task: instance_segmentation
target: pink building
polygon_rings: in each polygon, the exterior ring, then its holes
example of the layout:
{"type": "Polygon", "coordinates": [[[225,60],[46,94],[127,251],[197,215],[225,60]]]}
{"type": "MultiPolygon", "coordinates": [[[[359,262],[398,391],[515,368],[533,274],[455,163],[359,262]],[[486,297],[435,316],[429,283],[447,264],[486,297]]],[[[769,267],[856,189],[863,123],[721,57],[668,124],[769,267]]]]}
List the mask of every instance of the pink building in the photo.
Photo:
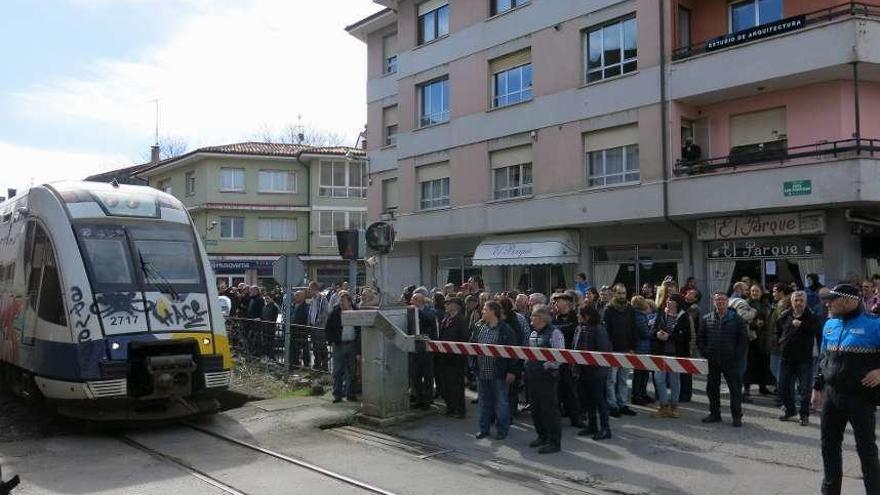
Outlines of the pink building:
{"type": "Polygon", "coordinates": [[[391,292],[412,283],[438,286],[480,273],[492,289],[511,288],[545,290],[573,286],[574,275],[583,271],[594,285],[658,283],[668,273],[680,280],[693,275],[704,290],[723,290],[745,274],[768,285],[778,281],[802,283],[807,273],[817,273],[830,282],[880,272],[880,187],[880,121],[875,116],[880,106],[880,0],[843,4],[835,0],[648,0],[573,2],[550,0],[380,0],[385,9],[346,28],[367,45],[368,154],[370,159],[369,218],[393,221],[398,235],[390,278],[381,282],[391,292]]]}

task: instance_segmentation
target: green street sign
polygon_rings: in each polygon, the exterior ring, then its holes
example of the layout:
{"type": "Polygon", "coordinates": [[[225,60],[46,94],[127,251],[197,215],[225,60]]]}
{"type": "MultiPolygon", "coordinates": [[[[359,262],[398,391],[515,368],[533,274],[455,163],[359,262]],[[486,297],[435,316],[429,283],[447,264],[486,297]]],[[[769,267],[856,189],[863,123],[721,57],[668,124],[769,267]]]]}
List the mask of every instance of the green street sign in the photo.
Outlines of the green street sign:
{"type": "Polygon", "coordinates": [[[786,181],[783,185],[783,193],[785,197],[812,195],[812,185],[811,180],[800,180],[798,181],[786,181]]]}

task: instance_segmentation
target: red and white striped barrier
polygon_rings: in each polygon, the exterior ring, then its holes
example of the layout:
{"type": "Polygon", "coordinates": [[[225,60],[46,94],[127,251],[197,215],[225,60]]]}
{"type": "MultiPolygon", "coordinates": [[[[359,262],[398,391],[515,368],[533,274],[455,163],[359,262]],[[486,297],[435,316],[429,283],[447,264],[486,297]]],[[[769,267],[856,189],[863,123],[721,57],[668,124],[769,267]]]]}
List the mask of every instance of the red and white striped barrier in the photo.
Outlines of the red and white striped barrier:
{"type": "Polygon", "coordinates": [[[668,371],[691,374],[708,374],[708,362],[704,359],[683,358],[638,354],[610,353],[547,348],[541,348],[442,341],[426,341],[426,351],[436,353],[482,356],[517,359],[532,361],[542,361],[615,368],[624,368],[654,371],[668,371]]]}

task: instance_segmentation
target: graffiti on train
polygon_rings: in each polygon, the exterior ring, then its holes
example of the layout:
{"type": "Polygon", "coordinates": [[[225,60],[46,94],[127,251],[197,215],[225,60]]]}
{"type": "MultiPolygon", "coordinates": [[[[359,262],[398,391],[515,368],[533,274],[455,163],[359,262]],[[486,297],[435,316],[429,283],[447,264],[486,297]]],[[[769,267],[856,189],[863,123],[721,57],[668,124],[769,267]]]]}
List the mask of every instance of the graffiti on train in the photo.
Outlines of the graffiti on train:
{"type": "Polygon", "coordinates": [[[17,364],[19,360],[19,330],[24,322],[21,320],[24,306],[19,298],[15,297],[8,297],[6,298],[0,298],[0,360],[17,364]]]}
{"type": "Polygon", "coordinates": [[[92,317],[91,311],[87,307],[81,288],[75,285],[71,290],[71,301],[69,313],[71,322],[77,335],[77,341],[81,343],[90,340],[92,336],[88,325],[92,317]]]}
{"type": "Polygon", "coordinates": [[[182,327],[186,329],[204,328],[208,325],[207,317],[208,311],[198,300],[192,300],[188,302],[172,302],[165,298],[161,298],[155,302],[143,299],[140,293],[135,292],[97,293],[90,308],[90,313],[103,319],[105,325],[114,326],[121,326],[136,325],[149,314],[152,322],[156,322],[167,327],[182,327]]]}

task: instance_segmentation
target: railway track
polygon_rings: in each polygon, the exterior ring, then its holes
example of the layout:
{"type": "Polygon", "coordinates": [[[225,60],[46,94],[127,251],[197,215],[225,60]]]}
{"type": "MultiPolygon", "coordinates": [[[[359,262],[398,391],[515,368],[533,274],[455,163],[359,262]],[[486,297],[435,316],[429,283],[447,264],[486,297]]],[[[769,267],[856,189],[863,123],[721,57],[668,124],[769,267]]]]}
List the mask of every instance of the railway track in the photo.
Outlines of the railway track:
{"type": "MultiPolygon", "coordinates": [[[[246,450],[286,464],[297,469],[311,472],[329,480],[333,480],[363,492],[379,495],[398,495],[394,492],[383,489],[320,466],[247,442],[238,439],[195,424],[185,423],[179,426],[212,438],[227,445],[246,450]]],[[[206,470],[198,468],[194,462],[189,462],[179,456],[163,452],[161,448],[152,447],[126,434],[122,434],[119,438],[123,443],[148,455],[176,468],[229,495],[257,495],[261,492],[248,491],[230,484],[213,475],[206,470]]]]}

